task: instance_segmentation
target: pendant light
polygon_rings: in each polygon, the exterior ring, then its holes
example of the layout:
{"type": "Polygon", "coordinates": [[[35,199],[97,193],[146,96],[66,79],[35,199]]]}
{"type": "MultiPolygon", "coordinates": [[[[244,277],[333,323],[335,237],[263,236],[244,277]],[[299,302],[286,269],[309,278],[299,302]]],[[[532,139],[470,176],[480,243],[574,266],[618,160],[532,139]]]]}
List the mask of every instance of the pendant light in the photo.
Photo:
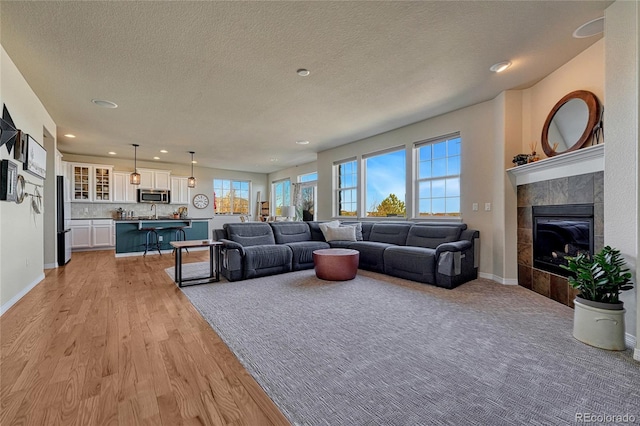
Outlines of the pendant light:
{"type": "Polygon", "coordinates": [[[132,144],[134,147],[134,172],[130,174],[130,184],[135,185],[139,185],[141,182],[141,176],[137,171],[137,150],[138,144],[132,144]]]}
{"type": "Polygon", "coordinates": [[[188,178],[188,187],[191,188],[195,188],[196,186],[196,179],[194,176],[193,168],[194,160],[194,151],[189,151],[189,152],[191,155],[191,177],[188,178]]]}

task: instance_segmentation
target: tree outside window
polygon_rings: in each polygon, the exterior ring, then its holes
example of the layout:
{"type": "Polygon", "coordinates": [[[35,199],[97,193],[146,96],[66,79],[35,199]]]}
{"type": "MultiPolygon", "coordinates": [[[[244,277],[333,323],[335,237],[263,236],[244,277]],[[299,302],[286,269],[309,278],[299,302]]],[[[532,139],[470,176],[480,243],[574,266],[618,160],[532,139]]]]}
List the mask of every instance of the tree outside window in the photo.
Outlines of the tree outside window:
{"type": "Polygon", "coordinates": [[[404,149],[368,156],[365,160],[366,192],[367,217],[406,217],[405,199],[406,185],[406,154],[404,149]]]}
{"type": "Polygon", "coordinates": [[[245,215],[249,214],[250,208],[250,181],[240,181],[224,179],[214,179],[215,211],[216,214],[238,214],[245,215]]]}

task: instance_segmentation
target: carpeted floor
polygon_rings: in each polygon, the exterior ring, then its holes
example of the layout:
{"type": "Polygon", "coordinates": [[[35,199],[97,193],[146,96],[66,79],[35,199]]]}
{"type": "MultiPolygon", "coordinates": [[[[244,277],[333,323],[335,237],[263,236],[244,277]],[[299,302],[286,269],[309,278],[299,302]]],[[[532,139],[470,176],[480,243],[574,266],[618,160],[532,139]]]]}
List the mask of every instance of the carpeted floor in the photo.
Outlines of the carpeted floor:
{"type": "MultiPolygon", "coordinates": [[[[575,340],[571,335],[573,310],[518,286],[504,286],[482,279],[448,290],[360,270],[355,280],[343,282],[329,282],[316,279],[313,269],[232,283],[224,282],[181,289],[292,423],[310,425],[425,425],[573,424],[582,413],[605,416],[630,415],[640,423],[640,364],[633,361],[631,351],[611,352],[593,348],[575,340]]],[[[198,264],[185,268],[185,275],[198,264]]],[[[173,278],[173,267],[166,270],[173,278]]]]}

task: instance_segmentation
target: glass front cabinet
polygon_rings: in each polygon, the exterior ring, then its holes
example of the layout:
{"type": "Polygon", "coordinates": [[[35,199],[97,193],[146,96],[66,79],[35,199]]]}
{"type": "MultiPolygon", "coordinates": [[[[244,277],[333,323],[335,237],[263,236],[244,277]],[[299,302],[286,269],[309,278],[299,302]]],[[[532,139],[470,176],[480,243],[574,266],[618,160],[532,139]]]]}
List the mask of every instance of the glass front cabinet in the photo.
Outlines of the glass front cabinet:
{"type": "Polygon", "coordinates": [[[70,165],[72,181],[71,202],[112,202],[112,183],[113,167],[100,165],[73,163],[70,165]]]}

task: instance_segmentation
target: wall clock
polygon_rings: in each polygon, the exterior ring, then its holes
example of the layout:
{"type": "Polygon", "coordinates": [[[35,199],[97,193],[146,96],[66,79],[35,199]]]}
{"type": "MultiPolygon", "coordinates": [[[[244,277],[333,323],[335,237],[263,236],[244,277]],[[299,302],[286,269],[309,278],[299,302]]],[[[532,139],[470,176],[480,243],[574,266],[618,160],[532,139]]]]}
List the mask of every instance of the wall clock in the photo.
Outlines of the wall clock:
{"type": "Polygon", "coordinates": [[[201,209],[203,209],[207,207],[209,203],[209,200],[207,196],[203,194],[198,194],[194,196],[193,200],[193,204],[196,208],[201,209]]]}

